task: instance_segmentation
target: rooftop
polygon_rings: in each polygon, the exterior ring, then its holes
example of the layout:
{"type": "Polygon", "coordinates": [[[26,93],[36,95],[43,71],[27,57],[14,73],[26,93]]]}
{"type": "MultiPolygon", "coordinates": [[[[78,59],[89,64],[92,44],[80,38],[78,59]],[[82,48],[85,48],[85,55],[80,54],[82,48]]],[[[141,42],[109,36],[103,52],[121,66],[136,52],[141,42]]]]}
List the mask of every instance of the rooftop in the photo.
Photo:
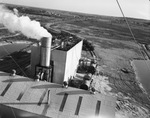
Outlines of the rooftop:
{"type": "MultiPolygon", "coordinates": [[[[90,92],[75,88],[70,87],[66,88],[62,88],[62,86],[57,84],[40,81],[34,81],[28,78],[16,75],[17,76],[10,76],[10,74],[2,72],[0,72],[0,109],[7,109],[4,107],[7,107],[8,112],[6,113],[0,112],[0,115],[7,115],[7,113],[12,114],[12,109],[9,108],[13,108],[15,115],[20,118],[22,114],[26,114],[28,113],[29,115],[33,114],[40,115],[40,118],[52,117],[53,118],[86,118],[92,116],[100,116],[110,118],[114,118],[115,116],[115,103],[116,99],[110,96],[108,96],[100,94],[90,94],[90,92]],[[50,90],[50,103],[48,104],[47,105],[48,90],[50,90]]],[[[28,116],[28,118],[32,117],[33,118],[33,116],[28,116]]]]}
{"type": "Polygon", "coordinates": [[[62,31],[64,30],[60,31],[60,33],[59,34],[53,33],[54,32],[48,29],[49,33],[50,31],[51,33],[52,34],[54,38],[52,39],[54,39],[52,43],[52,46],[58,45],[62,45],[58,47],[57,50],[68,51],[69,50],[82,40],[84,40],[82,38],[75,35],[67,31],[62,31]]]}

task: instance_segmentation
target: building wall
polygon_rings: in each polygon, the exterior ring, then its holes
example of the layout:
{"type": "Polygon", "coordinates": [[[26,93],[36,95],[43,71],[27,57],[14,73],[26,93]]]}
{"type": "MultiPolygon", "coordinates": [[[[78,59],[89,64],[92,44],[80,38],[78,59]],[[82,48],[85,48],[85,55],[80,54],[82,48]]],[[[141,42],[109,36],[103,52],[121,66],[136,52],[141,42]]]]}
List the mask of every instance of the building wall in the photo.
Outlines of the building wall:
{"type": "Polygon", "coordinates": [[[52,78],[54,84],[55,83],[62,84],[63,82],[64,74],[65,70],[66,58],[66,54],[68,54],[64,51],[58,50],[53,50],[51,53],[51,59],[53,62],[53,80],[52,78]]]}
{"type": "Polygon", "coordinates": [[[73,75],[74,77],[75,72],[77,68],[78,62],[79,64],[79,60],[81,57],[82,45],[83,41],[81,41],[69,50],[67,51],[57,50],[53,50],[51,53],[51,60],[53,60],[54,61],[53,80],[54,83],[62,84],[64,80],[65,81],[69,81],[67,80],[70,79],[73,75]]]}
{"type": "Polygon", "coordinates": [[[68,81],[68,79],[70,79],[73,75],[74,77],[79,61],[79,60],[81,57],[82,45],[83,41],[82,41],[77,44],[67,52],[66,63],[65,70],[64,81],[68,81]]]}

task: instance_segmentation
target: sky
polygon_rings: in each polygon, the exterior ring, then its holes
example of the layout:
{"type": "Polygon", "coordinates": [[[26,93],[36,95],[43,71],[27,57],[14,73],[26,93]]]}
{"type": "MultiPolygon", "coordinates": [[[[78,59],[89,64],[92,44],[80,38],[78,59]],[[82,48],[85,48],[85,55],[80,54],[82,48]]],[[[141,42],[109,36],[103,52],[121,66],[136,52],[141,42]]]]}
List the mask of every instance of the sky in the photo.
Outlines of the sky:
{"type": "MultiPolygon", "coordinates": [[[[23,5],[35,7],[45,8],[61,10],[79,12],[86,13],[103,15],[110,16],[117,16],[122,17],[122,15],[117,4],[116,0],[0,0],[0,2],[7,3],[23,5]]],[[[126,17],[138,18],[143,19],[149,19],[150,21],[150,1],[148,0],[118,0],[121,6],[126,17]]]]}

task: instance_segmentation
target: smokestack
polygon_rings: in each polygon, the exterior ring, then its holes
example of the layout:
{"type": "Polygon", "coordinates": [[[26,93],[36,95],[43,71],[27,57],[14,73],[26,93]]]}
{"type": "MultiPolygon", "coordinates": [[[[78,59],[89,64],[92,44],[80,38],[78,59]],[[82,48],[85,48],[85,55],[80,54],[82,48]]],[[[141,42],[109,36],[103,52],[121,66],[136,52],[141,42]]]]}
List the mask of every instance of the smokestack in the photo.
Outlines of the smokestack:
{"type": "Polygon", "coordinates": [[[50,67],[50,61],[51,47],[51,43],[52,37],[43,37],[41,40],[41,44],[40,55],[41,53],[40,58],[40,65],[44,67],[50,67]]]}

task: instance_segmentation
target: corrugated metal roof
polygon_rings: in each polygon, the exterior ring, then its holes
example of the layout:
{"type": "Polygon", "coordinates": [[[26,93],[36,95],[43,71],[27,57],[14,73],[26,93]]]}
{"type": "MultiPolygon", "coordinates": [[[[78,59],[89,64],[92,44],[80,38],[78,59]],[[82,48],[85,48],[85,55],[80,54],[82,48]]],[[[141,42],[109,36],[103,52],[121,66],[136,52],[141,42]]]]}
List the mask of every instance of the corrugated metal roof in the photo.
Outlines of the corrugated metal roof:
{"type": "Polygon", "coordinates": [[[52,83],[45,82],[39,81],[41,82],[33,81],[25,77],[18,76],[12,77],[14,76],[9,76],[9,74],[2,72],[0,72],[0,103],[6,106],[7,106],[25,111],[44,116],[55,118],[86,118],[94,116],[110,118],[114,118],[115,116],[115,103],[116,99],[113,97],[100,94],[90,94],[90,92],[79,89],[68,87],[68,89],[64,88],[60,85],[52,83]],[[48,91],[49,89],[50,95],[49,104],[47,104],[48,95],[48,91]]]}

